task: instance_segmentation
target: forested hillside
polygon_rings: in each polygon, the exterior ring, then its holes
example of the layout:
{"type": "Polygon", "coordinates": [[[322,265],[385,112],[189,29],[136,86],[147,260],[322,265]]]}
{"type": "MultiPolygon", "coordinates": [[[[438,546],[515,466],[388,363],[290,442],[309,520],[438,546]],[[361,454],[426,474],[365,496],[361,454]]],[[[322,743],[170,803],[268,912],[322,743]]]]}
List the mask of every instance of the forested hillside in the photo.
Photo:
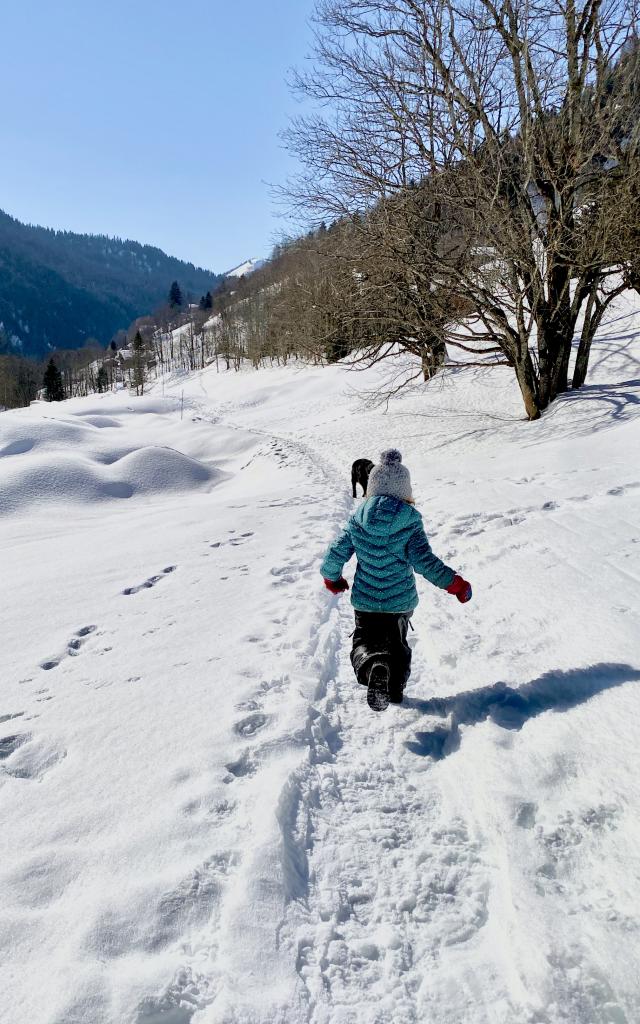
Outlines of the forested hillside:
{"type": "Polygon", "coordinates": [[[106,345],[117,330],[127,327],[134,318],[151,311],[165,300],[172,281],[177,280],[185,296],[198,298],[222,279],[219,275],[167,255],[160,249],[128,240],[98,235],[84,235],[25,225],[0,210],[0,349],[18,349],[25,355],[40,356],[50,348],[78,348],[91,337],[106,345]]]}

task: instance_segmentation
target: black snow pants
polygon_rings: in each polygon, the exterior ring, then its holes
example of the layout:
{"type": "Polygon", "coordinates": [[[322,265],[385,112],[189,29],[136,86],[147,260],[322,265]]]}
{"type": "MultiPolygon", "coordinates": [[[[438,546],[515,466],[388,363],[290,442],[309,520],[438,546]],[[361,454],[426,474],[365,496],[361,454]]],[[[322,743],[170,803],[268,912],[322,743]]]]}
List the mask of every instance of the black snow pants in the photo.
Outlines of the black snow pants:
{"type": "Polygon", "coordinates": [[[356,610],[351,656],[351,660],[358,682],[364,685],[368,685],[368,670],[373,660],[386,662],[390,669],[390,680],[392,687],[403,689],[410,675],[411,657],[411,649],[407,641],[407,634],[411,612],[399,614],[364,612],[356,610]]]}

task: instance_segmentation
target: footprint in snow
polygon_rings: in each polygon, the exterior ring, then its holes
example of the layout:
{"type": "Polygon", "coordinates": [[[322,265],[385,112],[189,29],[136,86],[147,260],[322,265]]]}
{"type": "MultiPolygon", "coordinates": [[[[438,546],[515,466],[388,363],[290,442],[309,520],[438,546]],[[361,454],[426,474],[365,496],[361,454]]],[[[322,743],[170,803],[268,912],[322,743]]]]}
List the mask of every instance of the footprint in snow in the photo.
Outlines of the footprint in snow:
{"type": "Polygon", "coordinates": [[[180,810],[185,816],[205,818],[210,821],[213,819],[219,824],[232,814],[236,806],[236,802],[229,800],[221,800],[205,796],[189,800],[180,807],[180,810]]]}
{"type": "Polygon", "coordinates": [[[453,653],[449,653],[441,656],[440,659],[440,663],[455,668],[458,660],[457,656],[453,653]]]}
{"type": "Polygon", "coordinates": [[[223,778],[223,782],[227,784],[231,783],[238,778],[249,777],[256,773],[258,765],[250,751],[247,751],[238,759],[225,765],[228,775],[223,778]]]}
{"type": "Polygon", "coordinates": [[[68,642],[67,653],[72,656],[77,655],[88,637],[97,629],[96,625],[89,625],[79,629],[73,638],[68,642]]]}
{"type": "Polygon", "coordinates": [[[198,1007],[193,995],[199,991],[188,970],[183,969],[178,972],[175,980],[161,996],[153,996],[145,997],[137,1006],[134,1024],[189,1024],[198,1007]]]}
{"type": "Polygon", "coordinates": [[[66,756],[66,751],[60,750],[43,740],[34,740],[31,733],[25,733],[5,737],[0,740],[0,767],[3,772],[16,778],[29,779],[39,779],[62,759],[66,756]]]}
{"type": "Polygon", "coordinates": [[[245,737],[251,737],[266,725],[268,720],[267,716],[259,712],[254,712],[243,719],[234,726],[234,731],[239,735],[245,737]]]}
{"type": "Polygon", "coordinates": [[[269,574],[275,577],[272,583],[273,586],[278,586],[284,583],[293,583],[297,581],[297,576],[291,572],[292,567],[283,567],[279,568],[272,568],[269,574]]]}
{"type": "Polygon", "coordinates": [[[249,699],[236,705],[236,710],[243,711],[260,711],[260,704],[253,699],[249,699]]]}
{"type": "MultiPolygon", "coordinates": [[[[252,537],[255,535],[252,531],[248,531],[237,536],[231,536],[228,540],[224,541],[217,540],[209,543],[209,548],[219,548],[228,544],[235,547],[243,544],[252,537]]],[[[229,534],[235,534],[236,530],[230,530],[229,534]]]]}
{"type": "Polygon", "coordinates": [[[624,496],[627,490],[640,486],[636,483],[630,483],[632,484],[618,486],[610,489],[606,492],[608,496],[624,496]]]}
{"type": "Polygon", "coordinates": [[[22,906],[32,911],[46,908],[57,901],[65,890],[77,879],[78,867],[73,851],[68,848],[63,851],[47,850],[41,853],[35,852],[20,859],[10,870],[10,877],[15,898],[22,906]]]}
{"type": "Polygon", "coordinates": [[[77,656],[89,636],[98,628],[93,624],[79,628],[71,639],[67,643],[66,651],[62,654],[46,660],[39,665],[44,671],[50,671],[58,666],[65,656],[77,656]]]}
{"type": "Polygon", "coordinates": [[[290,684],[290,677],[285,673],[284,675],[270,678],[261,682],[260,689],[265,693],[280,693],[290,684]]]}
{"type": "Polygon", "coordinates": [[[210,917],[211,903],[217,899],[220,893],[220,881],[226,877],[238,862],[238,856],[235,851],[225,851],[213,855],[184,878],[175,890],[168,892],[161,898],[158,909],[162,922],[180,935],[184,929],[184,923],[199,924],[210,917]]]}
{"type": "Polygon", "coordinates": [[[125,588],[122,592],[123,595],[128,596],[136,594],[142,590],[151,588],[168,575],[176,570],[177,566],[173,565],[164,568],[161,573],[153,575],[143,582],[143,583],[125,588]]]}
{"type": "Polygon", "coordinates": [[[515,817],[515,824],[524,829],[531,829],[536,825],[537,805],[531,802],[523,802],[517,809],[515,817]]]}
{"type": "Polygon", "coordinates": [[[21,745],[31,739],[30,734],[27,733],[19,735],[11,735],[0,739],[0,760],[5,760],[11,756],[18,748],[21,745]]]}
{"type": "Polygon", "coordinates": [[[24,716],[25,712],[21,710],[21,712],[12,713],[0,715],[0,725],[8,721],[24,716]]]}

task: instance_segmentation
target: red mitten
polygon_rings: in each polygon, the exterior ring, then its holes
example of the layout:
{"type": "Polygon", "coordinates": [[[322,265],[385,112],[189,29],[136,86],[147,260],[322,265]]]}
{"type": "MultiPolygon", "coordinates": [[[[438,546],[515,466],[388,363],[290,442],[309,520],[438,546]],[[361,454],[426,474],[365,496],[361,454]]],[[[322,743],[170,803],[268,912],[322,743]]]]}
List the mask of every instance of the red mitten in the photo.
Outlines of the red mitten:
{"type": "Polygon", "coordinates": [[[326,588],[332,593],[337,595],[349,589],[349,585],[345,578],[341,577],[335,581],[329,580],[325,578],[324,581],[326,588]]]}
{"type": "Polygon", "coordinates": [[[456,596],[459,602],[464,603],[468,602],[472,596],[472,589],[470,584],[460,576],[456,574],[451,584],[446,589],[448,593],[456,596]]]}

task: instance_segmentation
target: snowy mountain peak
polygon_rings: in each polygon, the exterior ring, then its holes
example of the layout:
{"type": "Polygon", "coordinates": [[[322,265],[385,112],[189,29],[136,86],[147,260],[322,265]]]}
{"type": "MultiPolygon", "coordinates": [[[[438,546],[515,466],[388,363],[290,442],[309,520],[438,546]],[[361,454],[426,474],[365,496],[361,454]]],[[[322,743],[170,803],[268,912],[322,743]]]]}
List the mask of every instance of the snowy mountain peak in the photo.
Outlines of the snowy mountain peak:
{"type": "Polygon", "coordinates": [[[224,275],[227,277],[236,277],[238,278],[244,275],[249,274],[258,269],[263,265],[265,261],[261,259],[249,259],[230,270],[224,275]]]}

